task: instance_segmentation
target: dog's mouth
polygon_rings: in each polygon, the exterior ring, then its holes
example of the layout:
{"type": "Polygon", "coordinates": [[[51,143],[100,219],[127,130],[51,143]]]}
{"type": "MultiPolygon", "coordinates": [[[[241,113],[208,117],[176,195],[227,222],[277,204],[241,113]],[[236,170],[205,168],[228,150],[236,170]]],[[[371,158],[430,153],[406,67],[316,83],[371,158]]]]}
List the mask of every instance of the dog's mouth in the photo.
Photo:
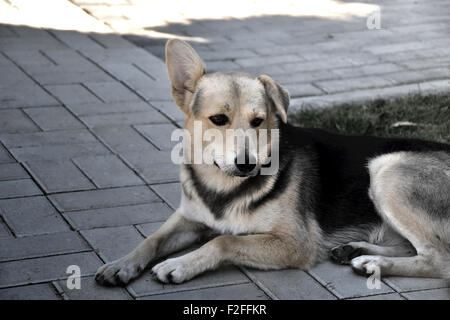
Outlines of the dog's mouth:
{"type": "Polygon", "coordinates": [[[228,176],[233,177],[246,178],[256,176],[260,174],[260,169],[251,171],[251,172],[246,173],[240,172],[237,170],[230,171],[228,170],[224,170],[218,165],[216,161],[213,161],[214,165],[221,171],[228,175],[228,176]]]}

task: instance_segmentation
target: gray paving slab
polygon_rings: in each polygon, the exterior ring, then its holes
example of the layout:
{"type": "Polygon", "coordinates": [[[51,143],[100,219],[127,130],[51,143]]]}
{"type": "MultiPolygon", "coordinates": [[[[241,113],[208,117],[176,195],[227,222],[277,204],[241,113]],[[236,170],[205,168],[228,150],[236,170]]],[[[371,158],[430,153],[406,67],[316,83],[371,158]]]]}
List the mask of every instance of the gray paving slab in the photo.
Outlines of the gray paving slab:
{"type": "Polygon", "coordinates": [[[33,197],[0,200],[0,209],[2,217],[14,232],[16,236],[20,236],[35,235],[53,233],[68,231],[69,227],[59,214],[45,197],[41,196],[33,197]]]}
{"type": "Polygon", "coordinates": [[[443,279],[433,278],[422,278],[400,277],[386,277],[384,280],[388,285],[394,289],[399,292],[414,291],[422,290],[433,289],[448,287],[450,288],[450,282],[443,279]]]}
{"type": "Polygon", "coordinates": [[[117,113],[85,116],[79,117],[90,127],[103,126],[126,125],[149,124],[167,123],[168,121],[164,116],[155,110],[150,109],[142,112],[117,113]]]}
{"type": "Polygon", "coordinates": [[[55,107],[46,107],[32,108],[24,109],[24,111],[43,131],[56,130],[79,129],[85,128],[83,124],[81,123],[63,107],[53,106],[55,107]]]}
{"type": "Polygon", "coordinates": [[[40,128],[21,110],[11,109],[6,110],[0,110],[0,133],[23,132],[31,132],[40,131],[40,128]]]}
{"type": "Polygon", "coordinates": [[[65,232],[15,238],[2,239],[2,245],[0,248],[0,261],[7,261],[40,257],[69,253],[74,253],[84,251],[90,251],[91,249],[83,239],[76,232],[69,231],[65,232]]]}
{"type": "MultiPolygon", "coordinates": [[[[16,161],[14,159],[7,150],[0,144],[0,163],[11,163],[16,161]]],[[[2,141],[1,137],[0,140],[1,141],[2,141]]]]}
{"type": "Polygon", "coordinates": [[[132,298],[128,292],[124,288],[118,287],[104,287],[99,285],[95,282],[94,277],[82,277],[80,281],[81,289],[69,289],[67,285],[67,281],[62,280],[57,282],[54,282],[62,297],[67,300],[129,300],[132,298]]]}
{"type": "Polygon", "coordinates": [[[142,101],[142,99],[126,87],[120,82],[101,82],[95,83],[85,83],[86,87],[96,94],[96,96],[106,103],[120,102],[131,101],[142,101]]]}
{"type": "Polygon", "coordinates": [[[129,205],[150,203],[153,202],[159,202],[160,200],[155,193],[145,186],[134,186],[132,187],[127,187],[98,190],[75,192],[56,194],[49,196],[49,198],[61,212],[84,210],[115,207],[129,205]]]}
{"type": "Polygon", "coordinates": [[[88,143],[99,142],[87,129],[75,129],[73,130],[62,130],[42,132],[24,133],[4,134],[0,134],[0,139],[7,148],[22,147],[31,147],[49,145],[68,145],[88,143]]]}
{"type": "Polygon", "coordinates": [[[146,184],[142,180],[116,156],[109,155],[107,156],[101,156],[79,157],[73,159],[73,161],[94,184],[99,188],[119,187],[146,184]]]}
{"type": "Polygon", "coordinates": [[[6,225],[3,221],[0,221],[0,238],[12,238],[13,236],[6,225]]]}
{"type": "Polygon", "coordinates": [[[179,170],[178,165],[172,163],[169,151],[163,151],[151,152],[146,151],[142,152],[125,152],[121,154],[134,170],[136,170],[148,184],[168,182],[175,182],[179,181],[179,170]]]}
{"type": "Polygon", "coordinates": [[[88,229],[110,227],[114,227],[147,223],[157,221],[165,221],[173,211],[164,203],[155,202],[153,203],[118,207],[89,210],[85,210],[66,213],[64,216],[75,229],[88,229]]]}
{"type": "Polygon", "coordinates": [[[47,282],[46,284],[40,284],[30,285],[0,289],[0,300],[60,300],[61,298],[47,282]]]}
{"type": "Polygon", "coordinates": [[[91,92],[87,88],[80,84],[65,84],[61,85],[47,85],[45,88],[51,92],[58,100],[65,104],[73,104],[92,103],[103,102],[91,92]]]}
{"type": "Polygon", "coordinates": [[[28,169],[39,184],[48,194],[58,192],[75,191],[95,189],[95,186],[72,161],[68,160],[62,161],[29,161],[24,164],[28,169]]]}
{"type": "Polygon", "coordinates": [[[81,276],[93,275],[101,263],[100,259],[92,252],[84,252],[80,253],[76,253],[39,258],[13,261],[0,263],[0,288],[5,287],[30,284],[55,280],[64,279],[72,274],[66,272],[68,267],[72,265],[76,265],[80,268],[81,276]]]}
{"type": "Polygon", "coordinates": [[[389,294],[374,295],[365,297],[360,297],[352,299],[350,300],[407,300],[399,294],[397,293],[391,293],[389,294]]]}
{"type": "Polygon", "coordinates": [[[151,104],[156,108],[168,116],[174,121],[178,122],[179,121],[183,121],[185,120],[185,116],[176,104],[172,101],[150,101],[151,104]]]}
{"type": "Polygon", "coordinates": [[[145,271],[142,276],[129,284],[128,288],[135,297],[184,291],[201,289],[229,285],[240,284],[249,282],[248,278],[239,270],[236,267],[228,266],[202,274],[187,282],[180,284],[163,284],[153,279],[149,272],[145,271]]]}
{"type": "Polygon", "coordinates": [[[19,180],[14,180],[0,181],[0,199],[12,198],[28,196],[39,195],[43,193],[36,185],[33,180],[29,179],[17,179],[19,180]]]}
{"type": "Polygon", "coordinates": [[[115,260],[124,256],[136,248],[139,243],[144,239],[141,234],[139,234],[134,226],[123,226],[119,227],[98,228],[89,230],[84,230],[80,231],[83,236],[100,256],[107,262],[115,260]]]}
{"type": "Polygon", "coordinates": [[[165,184],[160,184],[152,185],[152,189],[173,209],[175,210],[179,207],[181,199],[181,187],[180,183],[169,183],[165,184]]]}
{"type": "Polygon", "coordinates": [[[34,83],[27,83],[27,84],[18,86],[6,87],[3,86],[0,92],[0,101],[2,102],[0,105],[0,109],[5,108],[10,108],[31,107],[40,106],[57,105],[58,101],[44,90],[42,87],[34,83]]]}
{"type": "Polygon", "coordinates": [[[327,261],[319,264],[312,269],[311,269],[310,273],[313,277],[334,294],[341,299],[344,298],[359,297],[364,296],[375,295],[394,292],[392,289],[382,282],[380,284],[380,288],[369,289],[367,285],[367,278],[355,274],[349,266],[337,265],[331,262],[327,261]]]}
{"type": "Polygon", "coordinates": [[[108,144],[111,148],[120,153],[127,152],[153,152],[158,150],[154,145],[140,134],[136,129],[131,126],[123,125],[116,126],[98,127],[93,128],[93,130],[99,138],[108,144]]]}
{"type": "Polygon", "coordinates": [[[323,300],[334,300],[337,298],[326,289],[317,281],[304,271],[298,270],[266,271],[249,270],[247,270],[252,280],[256,283],[272,298],[286,300],[299,300],[309,299],[314,300],[318,299],[323,300]]]}
{"type": "Polygon", "coordinates": [[[177,141],[171,141],[171,136],[174,130],[178,128],[172,124],[154,124],[150,125],[137,125],[134,127],[154,145],[160,150],[172,150],[174,146],[179,142],[177,141]]]}
{"type": "Polygon", "coordinates": [[[9,180],[26,179],[30,177],[20,164],[16,163],[3,163],[5,164],[0,164],[0,181],[3,180],[9,180]]]}
{"type": "Polygon", "coordinates": [[[450,300],[450,288],[442,288],[440,289],[427,290],[421,291],[417,291],[405,293],[403,295],[409,300],[450,300]]]}
{"type": "Polygon", "coordinates": [[[195,290],[183,291],[165,294],[146,296],[138,298],[144,300],[266,300],[269,298],[256,285],[248,283],[244,284],[230,285],[210,288],[195,290]]]}
{"type": "Polygon", "coordinates": [[[139,112],[144,112],[150,109],[150,106],[146,102],[140,101],[123,101],[119,102],[112,102],[105,103],[101,102],[89,103],[83,103],[79,104],[75,103],[69,103],[65,106],[77,116],[84,116],[105,114],[116,113],[139,112]]]}

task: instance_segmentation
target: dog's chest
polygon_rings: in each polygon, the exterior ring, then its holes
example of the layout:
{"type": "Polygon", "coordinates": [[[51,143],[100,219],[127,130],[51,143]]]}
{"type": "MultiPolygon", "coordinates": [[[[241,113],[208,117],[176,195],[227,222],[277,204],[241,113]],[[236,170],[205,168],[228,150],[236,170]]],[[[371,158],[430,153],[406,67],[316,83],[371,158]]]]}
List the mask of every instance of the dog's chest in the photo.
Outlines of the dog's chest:
{"type": "Polygon", "coordinates": [[[270,229],[270,219],[264,219],[264,212],[256,212],[250,213],[242,208],[242,204],[229,206],[222,216],[218,217],[211,212],[209,208],[204,205],[199,199],[189,199],[182,197],[180,209],[181,208],[183,216],[191,220],[204,224],[210,228],[223,234],[245,234],[259,232],[270,229]]]}

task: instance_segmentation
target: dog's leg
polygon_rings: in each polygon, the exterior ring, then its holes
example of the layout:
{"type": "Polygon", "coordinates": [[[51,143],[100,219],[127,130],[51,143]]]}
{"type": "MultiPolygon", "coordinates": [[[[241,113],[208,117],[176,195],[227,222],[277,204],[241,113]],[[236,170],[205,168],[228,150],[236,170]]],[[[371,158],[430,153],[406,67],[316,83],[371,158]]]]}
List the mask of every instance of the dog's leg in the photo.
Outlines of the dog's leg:
{"type": "Polygon", "coordinates": [[[351,260],[359,256],[364,255],[376,255],[390,257],[405,257],[412,256],[416,254],[415,250],[412,246],[404,244],[395,245],[391,246],[383,246],[374,244],[367,242],[362,241],[360,242],[350,242],[344,245],[338,246],[331,250],[331,258],[336,262],[342,264],[349,264],[351,260]]]}
{"type": "Polygon", "coordinates": [[[214,269],[221,265],[226,263],[254,267],[260,269],[278,269],[291,267],[306,268],[310,266],[311,262],[307,255],[301,255],[301,247],[288,237],[283,237],[272,234],[259,234],[255,235],[236,236],[232,235],[223,235],[215,238],[196,250],[180,257],[165,260],[153,267],[152,271],[160,281],[167,283],[169,282],[178,283],[184,282],[205,271],[214,269]]]}
{"type": "Polygon", "coordinates": [[[412,244],[418,254],[412,257],[386,257],[370,255],[359,256],[350,261],[354,270],[361,273],[371,273],[378,267],[382,275],[414,276],[425,277],[450,277],[449,267],[450,257],[446,249],[448,238],[449,212],[450,204],[447,193],[450,188],[450,179],[444,175],[445,169],[449,167],[449,161],[440,161],[439,159],[411,154],[400,153],[380,157],[372,161],[369,166],[371,177],[370,195],[378,211],[386,223],[412,244]],[[436,184],[440,188],[435,188],[436,184]]]}
{"type": "Polygon", "coordinates": [[[137,248],[125,256],[119,259],[106,264],[99,268],[95,276],[95,280],[102,285],[124,285],[141,273],[148,264],[158,258],[184,248],[199,240],[206,228],[204,225],[188,220],[182,216],[178,209],[161,227],[160,229],[140,243],[137,248]]]}

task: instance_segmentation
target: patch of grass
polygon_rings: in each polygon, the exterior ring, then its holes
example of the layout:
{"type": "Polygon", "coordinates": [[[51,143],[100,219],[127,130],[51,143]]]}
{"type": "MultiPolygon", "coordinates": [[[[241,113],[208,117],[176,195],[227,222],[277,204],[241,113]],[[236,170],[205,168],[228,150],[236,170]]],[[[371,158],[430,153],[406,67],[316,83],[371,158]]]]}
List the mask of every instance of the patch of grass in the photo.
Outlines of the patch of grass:
{"type": "Polygon", "coordinates": [[[290,122],[298,126],[320,128],[341,133],[358,134],[391,137],[409,137],[441,142],[450,143],[450,94],[445,95],[411,95],[407,97],[389,100],[379,99],[363,104],[347,104],[327,109],[306,109],[290,116],[290,122]]]}

